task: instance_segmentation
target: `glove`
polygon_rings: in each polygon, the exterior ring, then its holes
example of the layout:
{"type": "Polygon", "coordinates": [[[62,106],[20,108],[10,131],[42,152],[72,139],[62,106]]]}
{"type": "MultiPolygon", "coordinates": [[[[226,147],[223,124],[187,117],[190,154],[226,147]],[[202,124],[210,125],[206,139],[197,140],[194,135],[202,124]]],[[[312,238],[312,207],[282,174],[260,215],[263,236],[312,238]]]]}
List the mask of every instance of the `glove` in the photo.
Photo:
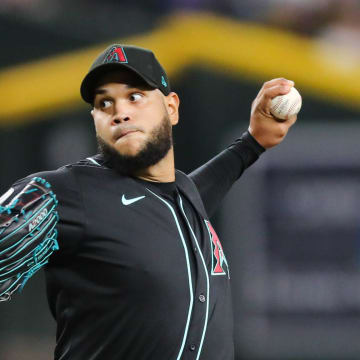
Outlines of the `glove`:
{"type": "Polygon", "coordinates": [[[17,291],[21,291],[30,277],[44,265],[48,262],[48,259],[53,252],[58,249],[56,225],[58,221],[58,215],[55,210],[58,202],[55,195],[51,190],[50,184],[41,178],[35,177],[10,201],[6,204],[0,204],[0,302],[10,300],[12,294],[17,291]]]}

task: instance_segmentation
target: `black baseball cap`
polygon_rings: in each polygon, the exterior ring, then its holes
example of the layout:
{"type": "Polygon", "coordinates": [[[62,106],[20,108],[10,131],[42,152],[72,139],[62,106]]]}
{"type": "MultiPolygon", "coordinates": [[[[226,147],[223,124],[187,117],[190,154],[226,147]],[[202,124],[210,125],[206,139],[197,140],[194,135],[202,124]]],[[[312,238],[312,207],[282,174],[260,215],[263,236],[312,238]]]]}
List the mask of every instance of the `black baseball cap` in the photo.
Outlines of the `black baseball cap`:
{"type": "Polygon", "coordinates": [[[104,50],[96,59],[90,68],[88,73],[82,81],[80,90],[82,98],[87,102],[92,104],[94,99],[94,91],[100,77],[101,77],[107,73],[118,69],[125,68],[137,74],[147,84],[154,89],[158,88],[164,95],[168,95],[171,91],[169,81],[166,72],[156,58],[153,52],[150,50],[136,46],[128,45],[113,44],[104,50]]]}

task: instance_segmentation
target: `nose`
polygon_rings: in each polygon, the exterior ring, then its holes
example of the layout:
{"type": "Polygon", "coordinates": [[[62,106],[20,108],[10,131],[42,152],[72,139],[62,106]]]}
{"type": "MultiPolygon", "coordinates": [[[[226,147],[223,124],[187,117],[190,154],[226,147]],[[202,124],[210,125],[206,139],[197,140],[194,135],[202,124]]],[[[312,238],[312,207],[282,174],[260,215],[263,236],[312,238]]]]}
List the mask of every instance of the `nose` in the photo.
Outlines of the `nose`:
{"type": "Polygon", "coordinates": [[[130,110],[123,104],[120,104],[118,102],[114,108],[114,113],[112,117],[111,125],[117,125],[130,120],[131,118],[130,114],[130,110]]]}
{"type": "Polygon", "coordinates": [[[117,125],[130,120],[130,117],[128,116],[120,116],[116,114],[112,117],[111,125],[117,125]]]}

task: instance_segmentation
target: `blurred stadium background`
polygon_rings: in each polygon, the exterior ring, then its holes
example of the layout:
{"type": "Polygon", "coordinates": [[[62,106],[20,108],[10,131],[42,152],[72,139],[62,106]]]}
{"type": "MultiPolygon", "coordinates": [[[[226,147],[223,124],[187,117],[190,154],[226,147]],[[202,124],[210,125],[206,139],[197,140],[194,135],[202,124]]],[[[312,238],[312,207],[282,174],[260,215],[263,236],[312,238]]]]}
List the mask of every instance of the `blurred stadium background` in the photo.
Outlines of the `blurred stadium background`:
{"type": "MultiPolygon", "coordinates": [[[[0,147],[2,162],[0,177],[0,193],[5,192],[15,180],[35,171],[55,168],[95,153],[96,147],[90,110],[79,98],[79,84],[95,56],[106,46],[115,42],[139,45],[153,49],[169,73],[173,88],[181,97],[181,122],[175,130],[176,163],[179,169],[189,171],[204,162],[247,129],[251,102],[263,82],[275,77],[284,77],[294,80],[303,98],[303,106],[296,125],[283,143],[277,148],[266,152],[260,161],[247,171],[222,204],[215,221],[231,266],[235,312],[237,360],[264,359],[339,360],[360,358],[360,189],[359,146],[360,124],[360,0],[141,0],[137,1],[85,0],[0,0],[0,28],[2,43],[0,58],[0,147]]],[[[42,274],[38,274],[27,285],[22,295],[0,305],[0,360],[51,360],[55,339],[55,324],[48,311],[42,274]]]]}

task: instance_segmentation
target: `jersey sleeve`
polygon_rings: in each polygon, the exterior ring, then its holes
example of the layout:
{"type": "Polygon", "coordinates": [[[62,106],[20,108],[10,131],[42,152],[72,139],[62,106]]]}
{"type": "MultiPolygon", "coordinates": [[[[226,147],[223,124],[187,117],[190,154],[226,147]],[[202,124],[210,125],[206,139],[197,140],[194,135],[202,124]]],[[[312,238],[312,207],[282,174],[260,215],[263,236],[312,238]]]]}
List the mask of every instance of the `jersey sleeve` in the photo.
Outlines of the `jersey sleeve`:
{"type": "Polygon", "coordinates": [[[48,171],[36,173],[29,176],[14,183],[9,191],[12,191],[12,197],[22,188],[24,184],[34,177],[39,177],[49,182],[58,201],[57,209],[59,218],[57,226],[59,250],[50,257],[49,262],[64,260],[66,256],[74,254],[77,250],[79,243],[83,236],[84,222],[85,224],[82,198],[78,186],[75,173],[70,165],[69,167],[64,167],[54,171],[48,171]]]}
{"type": "Polygon", "coordinates": [[[192,172],[189,175],[196,185],[200,194],[206,210],[209,216],[213,215],[218,205],[230,189],[236,180],[241,176],[245,169],[254,163],[265,150],[251,135],[247,130],[243,135],[223,151],[203,165],[192,172]]]}

